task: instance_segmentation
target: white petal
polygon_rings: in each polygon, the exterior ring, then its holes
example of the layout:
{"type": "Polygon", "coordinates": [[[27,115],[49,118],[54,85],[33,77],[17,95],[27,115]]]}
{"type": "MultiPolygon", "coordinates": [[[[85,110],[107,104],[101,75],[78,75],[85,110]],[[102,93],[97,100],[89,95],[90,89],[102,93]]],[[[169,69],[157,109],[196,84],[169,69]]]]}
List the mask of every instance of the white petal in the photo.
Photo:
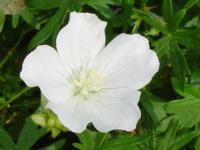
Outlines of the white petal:
{"type": "Polygon", "coordinates": [[[62,103],[54,102],[49,102],[47,106],[49,108],[57,115],[61,123],[72,131],[78,133],[83,132],[86,128],[88,123],[92,122],[97,129],[102,132],[107,132],[112,130],[119,129],[129,131],[134,130],[139,119],[141,115],[137,104],[139,100],[140,95],[140,91],[135,91],[128,89],[116,89],[114,90],[107,90],[100,94],[88,100],[84,100],[76,99],[73,97],[69,97],[66,101],[62,103]]]}
{"type": "Polygon", "coordinates": [[[107,132],[112,130],[119,129],[123,130],[130,131],[134,130],[139,119],[141,115],[140,111],[137,105],[138,100],[139,102],[140,93],[139,91],[135,91],[128,89],[115,89],[113,90],[108,90],[103,92],[102,94],[98,95],[96,99],[92,101],[91,102],[96,110],[96,113],[92,114],[94,115],[92,123],[99,131],[103,132],[107,132]]]}
{"type": "Polygon", "coordinates": [[[64,68],[60,63],[60,61],[57,52],[52,48],[46,45],[41,45],[43,46],[39,46],[26,57],[23,63],[22,72],[21,70],[20,76],[23,81],[30,87],[39,86],[42,92],[47,99],[51,101],[58,100],[64,100],[66,94],[69,90],[68,81],[68,74],[64,69],[64,68]]]}
{"type": "Polygon", "coordinates": [[[78,100],[71,97],[64,103],[55,103],[51,102],[47,104],[47,107],[51,109],[58,117],[60,121],[63,125],[69,129],[74,132],[79,133],[85,130],[87,125],[91,120],[92,114],[92,109],[94,108],[91,108],[89,103],[86,101],[85,101],[78,99],[78,100]]]}
{"type": "Polygon", "coordinates": [[[97,18],[97,16],[93,14],[87,13],[80,13],[72,12],[70,15],[69,23],[60,31],[57,37],[57,46],[58,52],[65,66],[75,71],[79,70],[78,71],[82,68],[85,68],[90,66],[94,61],[96,57],[105,45],[105,32],[106,22],[104,22],[97,18]]]}
{"type": "Polygon", "coordinates": [[[99,72],[101,72],[105,78],[104,80],[105,88],[114,87],[130,87],[131,85],[131,88],[139,89],[146,85],[152,78],[154,74],[158,71],[159,67],[159,62],[155,52],[149,49],[149,44],[147,39],[142,36],[138,34],[131,35],[125,34],[121,34],[118,36],[108,44],[108,46],[104,49],[100,55],[97,60],[96,67],[99,68],[99,72]]]}

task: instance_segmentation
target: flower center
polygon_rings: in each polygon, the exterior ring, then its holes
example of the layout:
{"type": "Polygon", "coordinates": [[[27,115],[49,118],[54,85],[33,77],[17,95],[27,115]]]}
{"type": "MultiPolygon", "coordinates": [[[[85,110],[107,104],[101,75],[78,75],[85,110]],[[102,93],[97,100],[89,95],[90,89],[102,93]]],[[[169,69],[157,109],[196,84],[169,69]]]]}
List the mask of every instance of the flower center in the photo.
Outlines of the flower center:
{"type": "Polygon", "coordinates": [[[86,99],[90,96],[95,94],[101,90],[101,87],[102,77],[97,71],[93,70],[84,70],[86,71],[81,71],[76,78],[76,79],[73,80],[73,95],[76,96],[80,97],[82,99],[86,99]]]}

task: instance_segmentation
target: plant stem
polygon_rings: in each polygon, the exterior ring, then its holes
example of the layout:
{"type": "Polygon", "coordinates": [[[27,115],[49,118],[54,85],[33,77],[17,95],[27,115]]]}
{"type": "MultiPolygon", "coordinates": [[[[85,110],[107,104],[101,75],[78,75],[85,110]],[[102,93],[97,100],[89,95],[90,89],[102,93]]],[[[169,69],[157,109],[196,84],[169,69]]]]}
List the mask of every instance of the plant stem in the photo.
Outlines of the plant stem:
{"type": "Polygon", "coordinates": [[[1,69],[10,57],[11,55],[12,57],[13,52],[12,48],[11,51],[10,49],[4,59],[0,62],[0,69],[1,69]]]}
{"type": "Polygon", "coordinates": [[[8,100],[2,105],[0,106],[0,110],[7,106],[12,102],[28,91],[30,88],[28,87],[26,87],[24,88],[15,95],[8,100]]]}
{"type": "Polygon", "coordinates": [[[13,54],[16,49],[19,45],[22,40],[24,35],[31,30],[26,30],[28,31],[22,31],[22,32],[19,38],[15,44],[14,44],[12,48],[9,49],[6,55],[0,63],[0,69],[3,68],[4,65],[9,59],[13,54]]]}
{"type": "Polygon", "coordinates": [[[134,24],[134,26],[132,30],[132,33],[138,32],[137,31],[141,23],[141,19],[137,19],[134,24]]]}

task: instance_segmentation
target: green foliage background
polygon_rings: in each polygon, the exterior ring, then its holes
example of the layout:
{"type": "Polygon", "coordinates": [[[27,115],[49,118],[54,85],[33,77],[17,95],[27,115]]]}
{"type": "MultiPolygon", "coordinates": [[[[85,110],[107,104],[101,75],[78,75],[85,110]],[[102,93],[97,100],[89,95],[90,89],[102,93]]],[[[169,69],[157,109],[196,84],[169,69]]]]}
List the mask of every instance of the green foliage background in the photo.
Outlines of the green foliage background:
{"type": "Polygon", "coordinates": [[[29,150],[33,149],[38,150],[71,150],[75,149],[86,150],[193,150],[200,150],[200,17],[200,4],[199,0],[96,0],[27,0],[26,5],[21,8],[15,7],[17,4],[17,0],[0,0],[0,7],[6,2],[15,1],[13,11],[9,13],[4,10],[6,6],[0,8],[0,150],[29,150]],[[138,124],[137,129],[133,132],[114,131],[106,134],[100,133],[91,128],[83,133],[76,135],[70,132],[63,132],[55,138],[52,138],[48,129],[36,126],[30,119],[30,115],[33,114],[40,104],[40,94],[37,88],[31,89],[27,88],[19,78],[19,74],[24,57],[39,44],[48,44],[55,47],[55,39],[58,32],[61,27],[67,24],[70,11],[77,11],[95,13],[103,20],[107,21],[108,25],[106,30],[107,42],[120,33],[139,33],[145,36],[149,39],[152,49],[157,52],[161,64],[159,71],[149,85],[142,89],[142,96],[139,103],[142,113],[142,117],[138,124]]]}

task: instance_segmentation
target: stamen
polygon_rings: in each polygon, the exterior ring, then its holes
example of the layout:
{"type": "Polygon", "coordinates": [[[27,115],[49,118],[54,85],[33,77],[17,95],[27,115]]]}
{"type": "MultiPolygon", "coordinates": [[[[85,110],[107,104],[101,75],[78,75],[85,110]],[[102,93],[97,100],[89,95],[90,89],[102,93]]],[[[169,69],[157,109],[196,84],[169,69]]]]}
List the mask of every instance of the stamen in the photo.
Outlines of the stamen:
{"type": "Polygon", "coordinates": [[[82,99],[88,99],[88,97],[95,94],[101,90],[101,87],[102,77],[97,71],[93,70],[83,70],[78,74],[77,78],[73,80],[72,85],[73,83],[73,96],[77,96],[81,98],[82,99]]]}

